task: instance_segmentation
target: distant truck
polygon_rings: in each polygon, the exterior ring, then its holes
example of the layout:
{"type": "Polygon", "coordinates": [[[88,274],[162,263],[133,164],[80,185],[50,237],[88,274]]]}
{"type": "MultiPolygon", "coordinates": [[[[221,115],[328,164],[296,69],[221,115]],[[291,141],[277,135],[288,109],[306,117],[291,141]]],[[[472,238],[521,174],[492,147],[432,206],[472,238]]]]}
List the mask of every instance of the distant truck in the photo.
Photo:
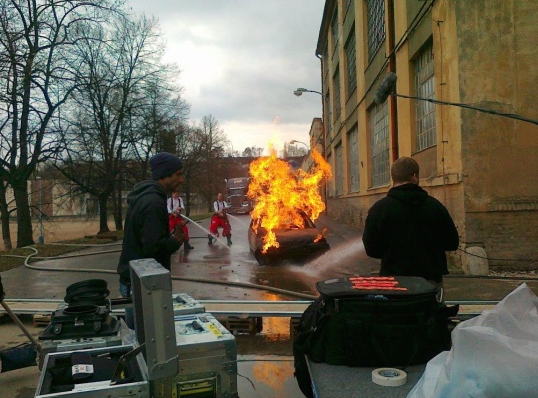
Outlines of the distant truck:
{"type": "Polygon", "coordinates": [[[253,201],[247,197],[248,188],[250,179],[247,177],[241,177],[239,178],[232,178],[225,180],[227,189],[226,195],[226,199],[227,203],[231,206],[228,212],[232,214],[249,214],[253,209],[253,201]]]}

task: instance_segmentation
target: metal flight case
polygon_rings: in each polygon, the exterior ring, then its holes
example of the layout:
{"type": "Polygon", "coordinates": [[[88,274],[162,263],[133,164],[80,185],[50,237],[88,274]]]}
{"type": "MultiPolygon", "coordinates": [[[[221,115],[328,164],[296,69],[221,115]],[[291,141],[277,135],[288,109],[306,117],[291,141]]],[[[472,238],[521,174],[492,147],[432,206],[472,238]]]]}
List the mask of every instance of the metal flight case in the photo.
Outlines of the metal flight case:
{"type": "Polygon", "coordinates": [[[121,324],[120,328],[117,334],[109,336],[79,337],[74,337],[70,339],[44,340],[41,346],[41,350],[39,354],[39,369],[42,369],[46,355],[55,352],[62,352],[79,350],[83,349],[100,348],[115,346],[121,346],[123,343],[123,336],[126,332],[127,327],[122,320],[118,320],[121,324]]]}
{"type": "MultiPolygon", "coordinates": [[[[126,328],[125,323],[111,313],[111,306],[109,300],[87,298],[85,302],[77,301],[60,303],[55,311],[51,315],[51,319],[45,330],[39,334],[39,338],[42,342],[41,349],[39,353],[39,369],[42,369],[44,360],[47,354],[51,353],[122,345],[122,328],[126,328]]],[[[77,284],[89,283],[86,280],[68,287],[67,291],[77,284]]],[[[94,282],[98,280],[91,280],[89,282],[94,282]]],[[[105,281],[99,281],[106,285],[105,281]]]]}
{"type": "Polygon", "coordinates": [[[189,295],[185,293],[176,293],[178,294],[173,294],[172,298],[173,306],[173,310],[174,316],[190,314],[199,313],[205,313],[205,307],[189,295]]]}
{"type": "Polygon", "coordinates": [[[214,317],[209,313],[184,315],[175,317],[176,342],[179,361],[179,371],[176,377],[178,397],[193,397],[237,398],[237,349],[235,337],[214,317]]]}
{"type": "Polygon", "coordinates": [[[106,398],[150,398],[150,386],[146,376],[145,365],[141,354],[137,356],[135,360],[129,361],[128,366],[122,369],[120,376],[116,380],[117,368],[122,356],[134,349],[132,345],[118,346],[94,349],[51,353],[46,356],[36,392],[35,398],[106,398]]]}

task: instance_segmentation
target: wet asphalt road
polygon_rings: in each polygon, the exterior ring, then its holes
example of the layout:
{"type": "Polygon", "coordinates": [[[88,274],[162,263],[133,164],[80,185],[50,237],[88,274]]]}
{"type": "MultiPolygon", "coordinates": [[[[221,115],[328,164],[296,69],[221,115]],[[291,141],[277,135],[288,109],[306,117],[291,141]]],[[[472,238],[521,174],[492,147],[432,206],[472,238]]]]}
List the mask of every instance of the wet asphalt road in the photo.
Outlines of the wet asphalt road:
{"type": "MultiPolygon", "coordinates": [[[[283,300],[301,299],[293,296],[293,292],[309,295],[318,295],[315,287],[316,281],[353,274],[365,274],[377,269],[377,262],[365,256],[359,230],[352,236],[346,238],[330,230],[327,237],[332,250],[308,263],[285,261],[281,264],[260,266],[250,251],[247,236],[248,225],[251,218],[247,215],[230,216],[233,244],[227,247],[225,239],[221,237],[218,242],[208,246],[207,233],[210,220],[204,220],[198,224],[190,223],[191,244],[196,248],[186,253],[182,250],[173,255],[172,275],[178,277],[192,277],[214,281],[244,282],[261,286],[270,286],[291,292],[290,294],[276,295],[283,300]]],[[[200,299],[236,299],[259,300],[267,299],[267,293],[262,290],[244,289],[236,287],[205,285],[174,280],[174,287],[177,283],[181,289],[200,299]]]]}
{"type": "MultiPolygon", "coordinates": [[[[172,255],[173,292],[184,292],[199,300],[278,300],[305,300],[294,296],[294,291],[303,295],[316,296],[316,282],[347,275],[367,275],[379,269],[378,260],[367,258],[362,243],[362,230],[339,223],[322,214],[316,222],[318,228],[328,227],[327,239],[331,247],[331,251],[307,264],[288,263],[260,266],[248,248],[247,230],[250,219],[248,215],[230,216],[233,243],[229,248],[224,238],[219,238],[219,243],[207,244],[207,231],[210,219],[189,223],[191,242],[195,249],[187,253],[181,249],[172,255]],[[254,284],[262,287],[269,286],[287,290],[290,294],[277,294],[263,290],[225,285],[229,282],[254,284]],[[181,278],[197,279],[197,282],[181,280],[181,278]],[[214,283],[201,283],[209,281],[214,283]]],[[[11,299],[25,298],[64,299],[66,286],[82,280],[96,278],[105,279],[111,292],[110,297],[119,297],[116,267],[119,256],[120,244],[106,246],[102,245],[81,250],[83,256],[53,259],[31,264],[35,269],[20,267],[2,272],[3,283],[11,299]]],[[[522,283],[519,279],[468,278],[460,275],[451,275],[444,280],[446,300],[500,300],[522,283]]],[[[524,281],[538,293],[538,279],[524,281]]]]}
{"type": "MultiPolygon", "coordinates": [[[[208,219],[189,224],[191,244],[196,248],[186,254],[182,248],[172,256],[173,291],[186,293],[196,299],[229,300],[305,300],[294,296],[295,292],[305,295],[316,295],[315,282],[338,276],[360,273],[368,273],[377,268],[377,262],[365,256],[360,238],[360,231],[343,226],[329,231],[327,237],[332,249],[328,253],[314,261],[306,264],[288,263],[260,266],[249,249],[247,231],[250,219],[248,215],[230,216],[233,243],[229,248],[222,237],[212,245],[207,244],[208,219]],[[278,294],[260,289],[264,286],[270,286],[290,291],[286,294],[278,294]],[[260,287],[256,289],[226,285],[230,282],[254,284],[260,287]],[[181,278],[197,279],[195,283],[181,278]],[[209,284],[202,281],[219,282],[209,284]]],[[[236,335],[238,355],[238,390],[240,398],[301,397],[293,373],[292,342],[290,338],[290,319],[278,318],[263,318],[263,329],[261,333],[236,335]]],[[[119,256],[120,245],[90,247],[81,251],[83,256],[53,259],[32,263],[31,267],[21,267],[1,273],[8,299],[32,298],[45,299],[64,299],[66,287],[73,283],[94,278],[105,279],[111,292],[109,297],[118,297],[118,277],[115,271],[119,256]]],[[[2,392],[2,398],[29,398],[33,396],[39,373],[36,367],[0,374],[0,384],[10,387],[2,392]]],[[[0,341],[0,348],[11,347],[27,339],[14,325],[0,325],[0,334],[6,337],[0,341]]],[[[32,328],[32,332],[36,337],[41,328],[32,328]]],[[[26,326],[32,326],[29,318],[26,326]]]]}
{"type": "MultiPolygon", "coordinates": [[[[247,237],[248,224],[251,218],[247,215],[230,216],[233,243],[230,247],[226,245],[226,239],[221,237],[211,245],[207,244],[207,233],[210,219],[189,223],[191,243],[195,248],[186,254],[182,248],[172,255],[172,266],[173,288],[174,292],[184,292],[197,299],[228,299],[265,300],[268,293],[258,289],[251,289],[232,286],[226,286],[226,282],[255,284],[262,286],[269,286],[309,295],[316,295],[315,282],[347,274],[368,273],[378,268],[376,260],[367,258],[362,247],[359,230],[329,230],[327,238],[332,248],[329,252],[310,263],[304,264],[286,262],[276,265],[260,266],[250,252],[247,237]],[[199,283],[175,279],[182,277],[198,279],[199,283]],[[200,283],[205,280],[223,284],[214,284],[200,283]]],[[[119,256],[120,245],[112,245],[87,248],[80,252],[85,256],[60,258],[32,263],[33,269],[22,267],[3,272],[4,285],[9,287],[10,298],[34,298],[63,299],[66,287],[75,282],[86,279],[99,278],[106,280],[112,297],[116,297],[118,290],[118,278],[115,271],[119,256]]],[[[286,300],[300,299],[290,294],[277,296],[286,300]]],[[[275,300],[275,295],[270,292],[271,299],[275,300]]]]}
{"type": "MultiPolygon", "coordinates": [[[[378,270],[378,262],[365,256],[361,240],[361,230],[337,223],[323,215],[316,223],[319,228],[329,227],[327,236],[331,249],[328,253],[312,262],[304,264],[290,263],[260,266],[250,252],[247,237],[249,216],[231,216],[233,245],[228,247],[224,238],[210,246],[206,243],[209,219],[189,224],[192,244],[196,248],[186,254],[181,248],[172,258],[173,291],[186,293],[199,300],[305,300],[293,294],[317,295],[316,282],[335,277],[360,274],[365,275],[378,270]],[[277,294],[269,291],[226,285],[230,282],[254,284],[260,286],[272,286],[289,292],[277,294]],[[197,281],[186,281],[181,278],[197,279],[197,281]]],[[[289,318],[263,318],[263,332],[254,335],[240,334],[236,336],[239,363],[238,391],[241,398],[301,397],[293,373],[292,343],[290,339],[289,318]]],[[[46,260],[31,264],[35,269],[21,267],[1,273],[8,299],[29,298],[64,299],[66,286],[82,280],[98,278],[105,279],[111,292],[110,297],[118,297],[118,277],[115,271],[119,256],[119,245],[90,247],[80,252],[85,256],[46,260]]],[[[445,279],[445,299],[450,300],[500,300],[522,282],[517,280],[482,280],[470,278],[453,277],[445,279]]],[[[0,374],[1,398],[29,398],[33,396],[39,373],[35,367],[0,374]]],[[[0,350],[26,341],[26,337],[12,324],[8,324],[4,317],[0,322],[0,350]]],[[[538,292],[538,280],[527,283],[538,292]]],[[[42,329],[33,327],[31,332],[36,336],[42,329]]],[[[32,327],[31,319],[27,319],[27,327],[32,327]]]]}

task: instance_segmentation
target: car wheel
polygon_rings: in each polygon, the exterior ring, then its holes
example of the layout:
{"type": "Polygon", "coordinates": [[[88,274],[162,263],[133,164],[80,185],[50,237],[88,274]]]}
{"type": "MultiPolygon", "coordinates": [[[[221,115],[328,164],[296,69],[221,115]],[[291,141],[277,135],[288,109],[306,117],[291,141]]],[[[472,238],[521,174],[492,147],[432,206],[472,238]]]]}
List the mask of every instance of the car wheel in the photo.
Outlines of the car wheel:
{"type": "Polygon", "coordinates": [[[254,254],[256,259],[260,266],[261,265],[266,265],[267,263],[267,259],[266,255],[265,255],[258,250],[258,251],[254,252],[256,253],[254,254]]]}

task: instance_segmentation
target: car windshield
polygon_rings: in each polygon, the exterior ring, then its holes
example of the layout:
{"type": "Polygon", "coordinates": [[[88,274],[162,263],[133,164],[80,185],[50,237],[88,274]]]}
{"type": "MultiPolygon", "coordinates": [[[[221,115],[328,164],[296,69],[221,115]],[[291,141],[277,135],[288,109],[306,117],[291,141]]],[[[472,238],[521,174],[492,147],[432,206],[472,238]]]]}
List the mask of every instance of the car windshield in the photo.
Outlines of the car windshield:
{"type": "MultiPolygon", "coordinates": [[[[303,212],[299,212],[300,218],[301,216],[302,222],[300,223],[294,222],[291,219],[287,220],[280,225],[275,229],[286,230],[291,230],[311,228],[315,228],[315,226],[311,220],[303,212]]],[[[256,229],[262,226],[264,217],[252,220],[251,224],[252,228],[256,229]]]]}

